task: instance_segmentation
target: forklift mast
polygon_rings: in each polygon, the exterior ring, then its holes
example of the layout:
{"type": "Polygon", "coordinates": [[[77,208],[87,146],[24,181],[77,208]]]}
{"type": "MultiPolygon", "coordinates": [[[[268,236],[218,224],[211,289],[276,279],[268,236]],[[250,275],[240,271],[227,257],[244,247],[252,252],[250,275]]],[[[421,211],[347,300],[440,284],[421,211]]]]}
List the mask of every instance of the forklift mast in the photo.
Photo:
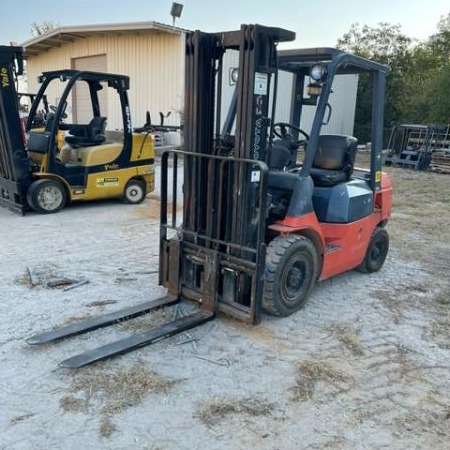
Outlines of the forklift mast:
{"type": "MultiPolygon", "coordinates": [[[[264,272],[265,248],[265,227],[268,149],[271,123],[269,111],[270,94],[273,94],[277,71],[277,43],[295,39],[295,33],[287,30],[257,25],[242,25],[239,31],[219,33],[205,33],[196,31],[187,36],[186,52],[185,103],[184,127],[185,135],[182,235],[181,239],[168,239],[168,230],[177,226],[176,212],[174,208],[169,219],[167,210],[168,194],[166,177],[169,154],[164,154],[162,161],[162,197],[160,275],[160,283],[168,287],[171,294],[199,301],[210,311],[222,310],[250,323],[259,323],[261,314],[262,292],[261,280],[264,272]],[[239,64],[236,91],[223,131],[220,113],[224,54],[228,50],[239,50],[239,64]],[[233,125],[235,126],[233,142],[227,143],[233,125]]],[[[175,177],[178,155],[173,152],[175,163],[175,177]]],[[[176,177],[172,192],[176,196],[176,177]]],[[[176,204],[176,199],[171,199],[171,204],[176,204]]]]}
{"type": "Polygon", "coordinates": [[[13,211],[23,214],[26,192],[30,182],[28,160],[25,150],[19,112],[19,103],[16,88],[16,76],[23,74],[23,51],[22,47],[6,46],[0,46],[0,71],[1,77],[0,100],[0,204],[7,206],[13,211]]]}

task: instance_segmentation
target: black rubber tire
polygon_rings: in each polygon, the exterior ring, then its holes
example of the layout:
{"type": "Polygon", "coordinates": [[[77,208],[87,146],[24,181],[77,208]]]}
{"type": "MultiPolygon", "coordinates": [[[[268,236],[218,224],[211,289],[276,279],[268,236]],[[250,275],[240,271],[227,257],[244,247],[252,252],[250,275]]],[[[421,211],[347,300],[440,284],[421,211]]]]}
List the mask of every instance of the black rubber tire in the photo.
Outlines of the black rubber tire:
{"type": "Polygon", "coordinates": [[[40,179],[33,182],[30,186],[27,193],[27,201],[30,207],[37,212],[43,214],[55,213],[61,210],[65,205],[67,201],[67,194],[63,185],[56,181],[48,179],[40,179]]]}
{"type": "Polygon", "coordinates": [[[389,247],[389,236],[387,232],[384,228],[376,227],[371,237],[366,254],[362,263],[357,269],[363,273],[372,273],[380,270],[384,263],[386,259],[388,253],[389,247]]]}
{"type": "Polygon", "coordinates": [[[125,187],[124,191],[123,200],[125,203],[132,204],[137,204],[142,203],[146,196],[146,188],[145,184],[141,181],[137,180],[130,180],[125,187]]]}
{"type": "Polygon", "coordinates": [[[309,239],[298,235],[291,235],[287,236],[279,236],[272,240],[267,248],[263,302],[263,309],[270,314],[280,317],[286,317],[303,307],[314,284],[318,275],[319,259],[315,246],[309,239]]]}

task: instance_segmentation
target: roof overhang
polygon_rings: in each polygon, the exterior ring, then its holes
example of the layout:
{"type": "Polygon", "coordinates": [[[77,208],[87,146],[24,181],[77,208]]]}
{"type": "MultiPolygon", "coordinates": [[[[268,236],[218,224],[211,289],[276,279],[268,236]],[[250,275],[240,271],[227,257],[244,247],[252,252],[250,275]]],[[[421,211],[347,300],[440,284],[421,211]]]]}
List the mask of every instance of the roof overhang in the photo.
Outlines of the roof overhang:
{"type": "Polygon", "coordinates": [[[25,57],[32,57],[69,43],[92,36],[111,34],[125,35],[130,34],[153,33],[158,34],[163,33],[179,35],[187,31],[183,29],[160,23],[159,22],[140,22],[124,23],[104,24],[60,27],[53,29],[49,32],[29,40],[22,44],[24,51],[25,57]]]}

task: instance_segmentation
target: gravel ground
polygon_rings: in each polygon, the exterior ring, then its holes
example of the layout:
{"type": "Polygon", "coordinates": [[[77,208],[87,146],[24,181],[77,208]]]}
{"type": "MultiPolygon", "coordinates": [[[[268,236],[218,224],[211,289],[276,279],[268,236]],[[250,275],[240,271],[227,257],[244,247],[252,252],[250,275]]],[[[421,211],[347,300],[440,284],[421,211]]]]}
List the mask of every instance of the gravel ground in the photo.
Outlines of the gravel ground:
{"type": "MultiPolygon", "coordinates": [[[[438,257],[445,273],[425,270],[421,258],[406,257],[399,239],[394,240],[386,264],[379,273],[368,275],[350,272],[317,285],[305,309],[282,320],[266,316],[259,327],[250,327],[223,316],[188,332],[112,360],[75,371],[57,368],[58,362],[77,353],[145,329],[154,324],[188,312],[190,305],[179,306],[55,344],[31,348],[25,338],[44,329],[155,298],[165,292],[157,283],[158,245],[158,193],[136,207],[114,201],[70,206],[55,215],[16,216],[4,209],[0,210],[0,262],[2,270],[0,336],[0,448],[5,450],[54,449],[329,449],[448,449],[450,440],[450,331],[448,265],[443,263],[450,253],[447,243],[440,243],[438,257]],[[73,289],[63,290],[67,281],[89,281],[73,289]]],[[[392,219],[397,229],[405,219],[399,211],[392,219]]]]}

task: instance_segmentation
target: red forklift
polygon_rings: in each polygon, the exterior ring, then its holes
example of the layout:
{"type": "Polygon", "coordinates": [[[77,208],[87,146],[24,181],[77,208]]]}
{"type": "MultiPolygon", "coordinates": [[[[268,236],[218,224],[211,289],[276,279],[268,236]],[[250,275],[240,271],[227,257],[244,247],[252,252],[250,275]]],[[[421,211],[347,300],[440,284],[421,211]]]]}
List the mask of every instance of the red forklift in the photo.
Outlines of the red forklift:
{"type": "Polygon", "coordinates": [[[381,169],[381,159],[385,81],[389,70],[386,66],[335,49],[323,48],[277,51],[277,44],[294,40],[296,34],[287,30],[256,25],[242,25],[240,31],[208,33],[196,31],[187,35],[186,52],[184,135],[184,150],[164,152],[161,162],[161,204],[159,281],[168,291],[166,297],[38,335],[27,342],[37,344],[88,331],[145,313],[155,308],[187,300],[199,305],[198,310],[185,317],[63,361],[61,366],[75,368],[143,346],[201,324],[222,312],[252,324],[259,324],[263,310],[277,316],[288,316],[303,307],[315,283],[352,269],[370,273],[380,270],[387,256],[389,240],[385,227],[391,214],[392,183],[381,169]],[[324,129],[332,129],[333,113],[330,101],[336,77],[356,74],[372,79],[373,96],[370,168],[357,170],[354,166],[358,140],[351,135],[324,133],[324,129]],[[229,55],[240,63],[233,71],[226,62],[229,55]],[[303,129],[309,118],[313,118],[311,128],[303,129]],[[234,84],[234,94],[227,96],[230,84],[234,84]],[[177,188],[181,182],[183,186],[182,201],[177,188]],[[280,91],[288,88],[288,97],[280,91]]]}

